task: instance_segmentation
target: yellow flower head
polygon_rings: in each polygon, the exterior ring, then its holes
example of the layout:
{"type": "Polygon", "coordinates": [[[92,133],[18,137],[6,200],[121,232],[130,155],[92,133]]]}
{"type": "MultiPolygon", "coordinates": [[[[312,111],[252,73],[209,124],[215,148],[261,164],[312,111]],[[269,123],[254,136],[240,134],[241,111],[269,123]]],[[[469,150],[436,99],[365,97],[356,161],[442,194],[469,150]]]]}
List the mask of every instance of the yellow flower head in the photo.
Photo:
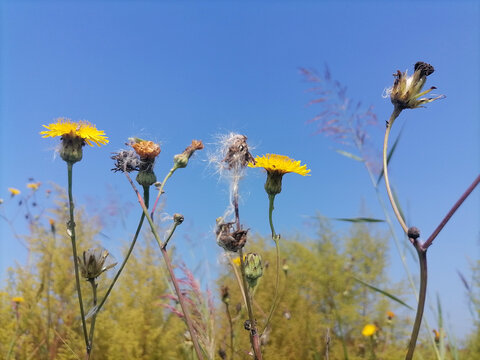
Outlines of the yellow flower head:
{"type": "Polygon", "coordinates": [[[291,172],[304,176],[308,175],[310,171],[307,167],[307,165],[300,165],[302,161],[296,161],[286,156],[274,154],[267,154],[261,157],[257,156],[255,159],[255,163],[250,162],[248,166],[252,168],[263,168],[269,172],[275,172],[280,174],[293,173],[291,172]]]}
{"type": "MultiPolygon", "coordinates": [[[[239,266],[241,265],[240,257],[237,257],[232,260],[232,261],[234,265],[239,266]]],[[[246,258],[246,255],[243,256],[244,262],[246,258]]]]}
{"type": "Polygon", "coordinates": [[[20,194],[21,192],[21,191],[15,188],[8,188],[8,190],[11,194],[12,197],[20,194]]]}
{"type": "Polygon", "coordinates": [[[387,311],[387,318],[388,320],[392,320],[395,316],[395,315],[396,314],[391,311],[387,311]]]}
{"type": "Polygon", "coordinates": [[[12,303],[13,302],[17,304],[22,303],[25,301],[23,297],[13,297],[12,299],[12,303]]]}
{"type": "Polygon", "coordinates": [[[34,191],[38,190],[38,188],[39,188],[41,184],[40,182],[35,182],[37,183],[29,183],[25,186],[28,188],[33,190],[34,191]]]}
{"type": "Polygon", "coordinates": [[[252,168],[264,168],[267,172],[267,180],[265,184],[265,190],[269,196],[274,196],[281,192],[282,186],[282,178],[285,173],[296,173],[303,176],[308,175],[310,171],[307,167],[307,165],[301,165],[301,161],[296,161],[286,156],[274,154],[267,154],[264,156],[255,158],[253,162],[248,163],[248,166],[252,168]]]}
{"type": "Polygon", "coordinates": [[[373,336],[378,329],[376,325],[372,324],[368,324],[366,325],[365,325],[362,331],[362,335],[366,337],[373,336]]]}
{"type": "Polygon", "coordinates": [[[58,118],[56,123],[52,123],[48,125],[41,125],[48,130],[40,132],[43,138],[59,136],[63,138],[68,137],[78,137],[85,141],[88,145],[93,146],[92,142],[98,146],[107,144],[109,141],[103,130],[97,130],[96,126],[86,121],[73,122],[67,118],[58,118]]]}

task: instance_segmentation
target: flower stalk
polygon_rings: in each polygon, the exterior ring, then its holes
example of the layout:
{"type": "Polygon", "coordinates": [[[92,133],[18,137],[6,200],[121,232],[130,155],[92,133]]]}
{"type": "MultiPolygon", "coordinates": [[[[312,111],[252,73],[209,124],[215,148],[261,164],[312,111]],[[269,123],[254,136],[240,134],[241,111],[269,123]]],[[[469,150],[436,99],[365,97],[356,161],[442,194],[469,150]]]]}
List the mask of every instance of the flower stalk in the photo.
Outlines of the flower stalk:
{"type": "MultiPolygon", "coordinates": [[[[175,275],[173,269],[170,258],[163,244],[153,223],[153,221],[143,200],[139,192],[128,173],[124,172],[135,193],[145,216],[151,228],[151,230],[160,248],[172,282],[185,319],[186,324],[191,336],[196,354],[199,360],[203,360],[203,353],[200,347],[197,336],[192,323],[189,312],[186,305],[186,302],[178,284],[178,280],[175,275]]],[[[175,225],[172,229],[172,234],[176,227],[175,225]]]]}
{"type": "Polygon", "coordinates": [[[88,359],[91,351],[91,347],[87,331],[87,329],[84,308],[82,295],[81,291],[78,261],[76,245],[75,223],[74,218],[74,206],[72,190],[72,178],[73,162],[67,162],[68,182],[69,213],[69,220],[67,226],[68,232],[71,238],[73,258],[74,262],[75,280],[76,287],[80,310],[80,314],[81,318],[83,334],[86,346],[87,354],[88,359]]]}

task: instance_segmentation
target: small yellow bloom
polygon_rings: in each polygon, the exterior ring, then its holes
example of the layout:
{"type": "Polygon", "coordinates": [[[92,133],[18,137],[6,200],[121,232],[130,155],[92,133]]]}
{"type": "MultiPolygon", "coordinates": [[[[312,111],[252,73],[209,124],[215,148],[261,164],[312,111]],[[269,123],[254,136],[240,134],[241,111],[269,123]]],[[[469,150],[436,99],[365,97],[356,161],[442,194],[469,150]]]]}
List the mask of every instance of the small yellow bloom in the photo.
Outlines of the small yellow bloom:
{"type": "Polygon", "coordinates": [[[93,146],[92,142],[98,146],[107,144],[109,141],[105,134],[105,132],[101,130],[97,130],[96,126],[86,121],[73,122],[67,118],[58,118],[56,123],[52,123],[48,125],[41,125],[48,130],[40,132],[43,138],[50,137],[77,137],[83,139],[88,145],[93,146]]]}
{"type": "Polygon", "coordinates": [[[396,314],[391,311],[387,311],[387,318],[388,320],[392,320],[395,316],[395,315],[396,314]]]}
{"type": "Polygon", "coordinates": [[[274,172],[279,174],[294,173],[304,176],[308,175],[310,171],[307,167],[307,165],[300,165],[302,161],[296,161],[286,156],[274,154],[267,154],[261,157],[257,156],[255,159],[255,163],[251,162],[247,165],[252,168],[263,168],[269,172],[274,172]]]}
{"type": "MultiPolygon", "coordinates": [[[[241,265],[240,257],[237,257],[232,260],[232,261],[234,265],[239,266],[241,265]]],[[[245,254],[243,258],[245,262],[246,256],[246,255],[245,254]]]]}
{"type": "Polygon", "coordinates": [[[12,197],[20,194],[21,192],[21,191],[15,188],[8,188],[8,190],[11,194],[12,197]]]}
{"type": "Polygon", "coordinates": [[[301,165],[301,161],[296,161],[286,156],[274,154],[267,154],[264,156],[255,158],[253,162],[249,162],[247,166],[254,168],[264,168],[267,172],[267,179],[264,187],[268,195],[273,197],[281,192],[282,188],[282,178],[285,173],[295,173],[304,176],[308,175],[310,171],[307,167],[307,165],[301,165]]]}
{"type": "Polygon", "coordinates": [[[12,303],[13,302],[17,304],[22,303],[25,301],[23,297],[13,297],[12,299],[12,303]]]}
{"type": "Polygon", "coordinates": [[[440,335],[439,330],[438,332],[435,328],[433,331],[434,335],[434,339],[436,343],[439,343],[440,339],[440,335]]]}
{"type": "Polygon", "coordinates": [[[38,190],[39,186],[40,188],[41,182],[37,182],[35,183],[29,183],[25,186],[28,188],[33,190],[34,191],[38,190]]]}
{"type": "Polygon", "coordinates": [[[373,336],[378,329],[376,325],[372,324],[368,324],[366,325],[365,325],[362,331],[362,335],[366,337],[373,336]]]}

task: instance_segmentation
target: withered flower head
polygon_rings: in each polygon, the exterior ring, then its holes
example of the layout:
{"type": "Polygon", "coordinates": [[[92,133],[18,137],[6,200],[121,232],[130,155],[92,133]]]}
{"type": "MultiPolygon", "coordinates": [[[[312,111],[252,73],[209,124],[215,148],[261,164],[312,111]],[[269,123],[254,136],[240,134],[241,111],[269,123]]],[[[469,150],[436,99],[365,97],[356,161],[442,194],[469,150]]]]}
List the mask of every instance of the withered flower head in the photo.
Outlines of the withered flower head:
{"type": "Polygon", "coordinates": [[[417,62],[414,67],[414,74],[409,77],[406,70],[403,74],[399,69],[394,75],[395,79],[393,86],[386,90],[386,95],[389,95],[392,103],[397,111],[401,111],[405,109],[412,109],[420,107],[435,100],[446,97],[442,95],[432,98],[420,98],[435,89],[433,86],[423,92],[422,89],[428,76],[434,72],[434,67],[431,65],[424,62],[417,62]]]}
{"type": "Polygon", "coordinates": [[[233,134],[228,138],[226,140],[226,149],[225,156],[223,160],[227,165],[228,169],[240,169],[246,167],[249,162],[255,164],[255,160],[249,151],[249,148],[247,142],[247,136],[238,134],[233,134]]]}
{"type": "Polygon", "coordinates": [[[195,151],[200,150],[204,148],[202,141],[196,140],[192,140],[192,143],[180,154],[175,155],[174,158],[174,163],[177,168],[185,168],[188,164],[188,162],[191,157],[195,151]]]}
{"type": "Polygon", "coordinates": [[[217,218],[216,234],[217,240],[217,244],[227,251],[236,252],[242,248],[243,248],[246,242],[248,229],[246,230],[241,230],[233,231],[233,222],[225,223],[223,222],[223,218],[217,218]]]}
{"type": "Polygon", "coordinates": [[[109,253],[106,249],[95,248],[97,249],[89,249],[83,252],[83,257],[77,257],[78,259],[82,277],[86,278],[87,280],[91,280],[96,278],[104,272],[116,265],[116,263],[112,263],[106,264],[109,253]]]}
{"type": "Polygon", "coordinates": [[[134,141],[130,141],[130,145],[140,157],[142,159],[154,159],[159,155],[161,150],[159,145],[151,141],[142,140],[135,137],[134,141]]]}
{"type": "Polygon", "coordinates": [[[139,171],[141,163],[141,161],[136,152],[132,150],[121,150],[121,151],[114,153],[111,159],[115,160],[115,167],[111,170],[115,172],[121,171],[122,172],[126,172],[139,171]]]}

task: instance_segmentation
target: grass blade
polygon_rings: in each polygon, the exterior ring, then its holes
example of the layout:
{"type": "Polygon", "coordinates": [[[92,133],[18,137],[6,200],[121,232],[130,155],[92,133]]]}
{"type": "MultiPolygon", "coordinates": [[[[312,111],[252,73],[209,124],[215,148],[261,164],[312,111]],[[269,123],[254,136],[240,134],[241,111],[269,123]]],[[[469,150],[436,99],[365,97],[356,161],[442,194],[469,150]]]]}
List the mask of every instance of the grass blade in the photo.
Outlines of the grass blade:
{"type": "Polygon", "coordinates": [[[356,217],[358,218],[334,218],[334,220],[341,221],[357,223],[363,223],[365,222],[370,223],[385,222],[385,220],[372,218],[360,217],[356,217]]]}
{"type": "Polygon", "coordinates": [[[361,280],[353,276],[353,279],[363,285],[381,294],[386,296],[400,304],[406,307],[411,310],[415,310],[413,308],[395,296],[385,291],[380,289],[361,280]]]}
{"type": "Polygon", "coordinates": [[[336,152],[344,156],[360,162],[361,162],[365,161],[360,157],[351,153],[341,150],[337,149],[336,152]]]}

